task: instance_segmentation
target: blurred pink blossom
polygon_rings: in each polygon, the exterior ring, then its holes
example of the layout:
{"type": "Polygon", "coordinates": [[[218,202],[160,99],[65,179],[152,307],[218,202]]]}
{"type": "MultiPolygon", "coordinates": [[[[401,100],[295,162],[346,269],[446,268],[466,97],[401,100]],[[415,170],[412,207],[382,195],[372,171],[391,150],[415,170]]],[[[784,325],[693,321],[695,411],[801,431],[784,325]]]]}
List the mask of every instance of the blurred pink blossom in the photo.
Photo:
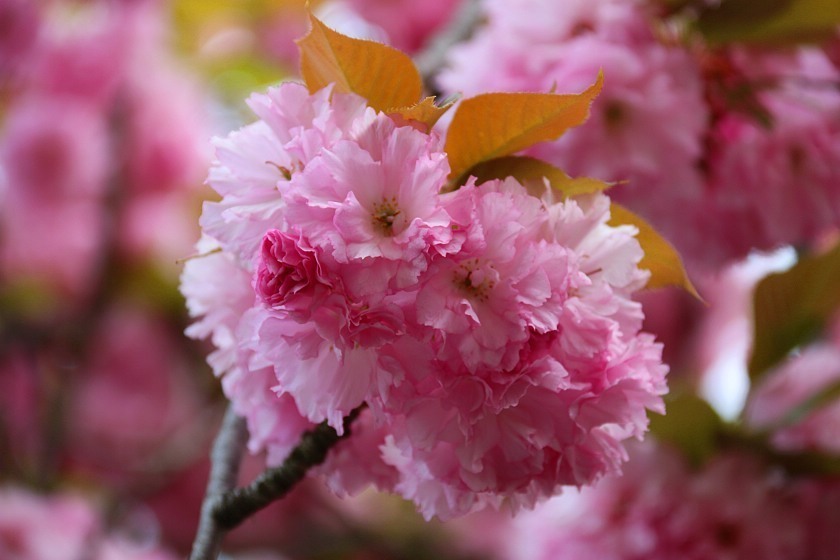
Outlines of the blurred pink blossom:
{"type": "Polygon", "coordinates": [[[757,99],[768,113],[770,123],[763,124],[750,115],[731,112],[718,118],[711,132],[713,146],[709,164],[709,188],[714,207],[710,216],[715,222],[706,229],[712,234],[708,248],[726,251],[735,256],[744,256],[753,248],[768,250],[787,244],[808,243],[840,222],[840,199],[838,195],[840,151],[840,96],[830,85],[840,80],[840,73],[819,50],[802,48],[787,56],[745,52],[736,53],[735,62],[756,83],[757,99]],[[774,87],[761,86],[770,82],[774,87]]]}
{"type": "Polygon", "coordinates": [[[431,0],[423,2],[413,2],[409,0],[343,0],[364,19],[382,28],[387,34],[389,44],[409,54],[415,53],[428,44],[429,39],[447,23],[456,11],[462,0],[431,0]]]}
{"type": "Polygon", "coordinates": [[[496,1],[486,3],[487,22],[466,42],[451,49],[448,68],[440,74],[439,82],[447,92],[459,91],[469,95],[487,91],[577,92],[586,88],[603,70],[606,80],[586,125],[570,130],[557,141],[538,145],[527,152],[557,165],[573,175],[589,176],[620,183],[610,190],[612,197],[643,215],[678,245],[691,266],[696,252],[704,249],[692,222],[699,222],[703,206],[703,177],[699,167],[708,117],[700,68],[688,51],[662,42],[654,35],[645,6],[641,2],[610,0],[559,2],[530,0],[524,4],[496,1]]]}
{"type": "Polygon", "coordinates": [[[22,69],[29,53],[37,41],[41,22],[36,4],[30,0],[1,0],[0,5],[0,92],[4,89],[15,85],[17,75],[22,69]]]}
{"type": "Polygon", "coordinates": [[[5,176],[2,180],[5,184],[0,222],[2,237],[0,244],[0,264],[8,281],[34,281],[45,287],[67,295],[78,296],[85,294],[95,270],[96,256],[100,246],[101,223],[100,206],[109,169],[107,132],[102,117],[85,104],[68,98],[32,96],[12,106],[0,134],[0,165],[5,176]],[[48,227],[33,228],[31,224],[43,224],[48,227]]]}
{"type": "Polygon", "coordinates": [[[78,467],[91,470],[99,477],[112,483],[121,484],[155,474],[169,462],[171,468],[192,459],[204,449],[202,443],[210,437],[203,427],[200,394],[192,380],[186,363],[179,355],[174,343],[174,335],[157,317],[137,309],[124,308],[110,310],[91,337],[96,343],[74,383],[69,406],[67,433],[70,455],[78,467]]]}
{"type": "Polygon", "coordinates": [[[73,560],[83,557],[100,528],[99,521],[94,510],[83,498],[70,494],[50,496],[40,496],[20,488],[6,486],[0,488],[0,557],[10,560],[73,560]]]}
{"type": "Polygon", "coordinates": [[[596,486],[556,498],[533,512],[525,513],[516,519],[508,548],[509,558],[545,559],[562,557],[572,560],[591,558],[610,560],[672,559],[705,560],[758,558],[788,560],[808,558],[809,534],[804,505],[791,487],[785,488],[782,478],[747,456],[734,454],[716,456],[698,470],[693,470],[671,449],[650,445],[634,447],[623,475],[605,479],[596,486]]]}
{"type": "Polygon", "coordinates": [[[610,194],[645,217],[679,248],[691,272],[714,271],[754,250],[772,250],[787,244],[807,244],[840,222],[836,193],[838,161],[837,139],[840,99],[836,86],[840,76],[823,51],[811,46],[794,49],[747,49],[736,47],[713,53],[686,46],[668,37],[668,28],[658,25],[642,2],[606,0],[553,3],[531,0],[527,4],[489,1],[485,7],[487,21],[471,39],[451,50],[449,67],[438,78],[445,90],[471,94],[487,91],[579,91],[592,82],[600,69],[606,74],[603,92],[593,105],[590,121],[554,142],[535,147],[529,152],[554,163],[574,175],[585,175],[618,182],[610,194]]]}
{"type": "Polygon", "coordinates": [[[101,517],[96,504],[82,495],[68,492],[40,495],[24,489],[11,486],[0,487],[0,556],[5,560],[77,560],[81,558],[89,558],[93,560],[175,560],[176,556],[162,548],[154,541],[132,540],[121,534],[120,527],[111,526],[101,517]]]}
{"type": "Polygon", "coordinates": [[[840,403],[834,402],[817,405],[811,410],[797,413],[798,407],[807,405],[808,401],[815,398],[840,380],[840,346],[824,341],[806,347],[769,373],[751,394],[745,413],[745,420],[752,429],[770,431],[773,444],[780,449],[788,451],[821,451],[829,453],[840,453],[840,403]]]}

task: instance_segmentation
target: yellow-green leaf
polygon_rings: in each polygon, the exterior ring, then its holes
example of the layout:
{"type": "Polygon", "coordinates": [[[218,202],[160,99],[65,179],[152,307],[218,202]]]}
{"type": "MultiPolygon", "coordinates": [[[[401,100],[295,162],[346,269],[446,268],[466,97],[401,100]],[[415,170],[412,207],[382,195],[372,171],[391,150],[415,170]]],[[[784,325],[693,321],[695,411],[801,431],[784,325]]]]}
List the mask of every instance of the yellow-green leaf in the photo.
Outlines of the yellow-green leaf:
{"type": "Polygon", "coordinates": [[[620,205],[613,203],[611,207],[611,214],[610,225],[616,225],[627,224],[635,226],[639,231],[637,238],[644,252],[644,256],[639,264],[640,268],[649,270],[651,274],[647,287],[654,288],[674,285],[682,288],[695,297],[702,300],[689,278],[678,253],[674,247],[663,237],[644,219],[620,205]]]}
{"type": "Polygon", "coordinates": [[[754,318],[754,343],[749,365],[750,377],[755,379],[786,356],[793,349],[810,341],[820,334],[827,321],[840,307],[840,243],[831,250],[821,255],[803,258],[788,271],[770,275],[758,284],[753,298],[754,318]]]}
{"type": "Polygon", "coordinates": [[[736,42],[775,44],[795,42],[815,42],[831,36],[840,22],[840,2],[836,0],[725,0],[718,6],[709,8],[702,12],[697,22],[697,28],[711,44],[722,44],[736,42]]]}
{"type": "Polygon", "coordinates": [[[600,91],[603,83],[603,77],[600,73],[595,83],[580,94],[522,93],[488,93],[464,100],[458,108],[448,129],[445,149],[449,156],[451,171],[450,178],[458,184],[470,169],[481,162],[513,154],[537,143],[556,139],[568,129],[584,122],[588,116],[591,103],[600,91]]]}
{"type": "Polygon", "coordinates": [[[603,182],[597,179],[585,177],[570,178],[562,169],[543,161],[529,156],[505,156],[480,163],[469,170],[468,175],[476,177],[478,185],[489,180],[513,177],[529,189],[532,195],[538,196],[542,195],[543,179],[547,179],[552,187],[560,192],[566,197],[570,197],[603,191],[611,187],[612,183],[603,182]]]}
{"type": "Polygon", "coordinates": [[[316,91],[331,83],[335,83],[335,91],[355,93],[367,99],[369,105],[375,109],[383,111],[394,108],[413,106],[418,101],[422,92],[421,78],[409,56],[391,47],[373,41],[350,38],[331,29],[311,14],[311,31],[297,42],[301,51],[301,73],[310,92],[316,91]]]}
{"type": "Polygon", "coordinates": [[[691,393],[684,393],[679,395],[670,395],[666,400],[666,416],[653,413],[649,415],[650,431],[658,440],[672,445],[678,448],[693,465],[701,464],[715,453],[717,446],[717,436],[723,429],[723,422],[707,402],[691,393]]]}
{"type": "Polygon", "coordinates": [[[452,107],[453,102],[449,102],[442,106],[435,105],[435,97],[430,97],[425,98],[419,102],[407,107],[392,109],[388,111],[389,115],[400,124],[408,124],[424,132],[429,132],[444,113],[452,107]]]}

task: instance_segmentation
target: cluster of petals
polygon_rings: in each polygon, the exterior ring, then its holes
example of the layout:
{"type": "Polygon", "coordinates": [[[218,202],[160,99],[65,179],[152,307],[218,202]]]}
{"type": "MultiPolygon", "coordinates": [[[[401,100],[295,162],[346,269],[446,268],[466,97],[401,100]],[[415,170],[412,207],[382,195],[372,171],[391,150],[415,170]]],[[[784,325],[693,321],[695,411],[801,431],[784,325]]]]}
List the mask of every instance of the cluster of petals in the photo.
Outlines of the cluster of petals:
{"type": "Polygon", "coordinates": [[[88,558],[92,560],[174,560],[176,555],[162,548],[152,539],[141,538],[132,540],[128,535],[135,530],[139,536],[151,529],[143,526],[108,528],[93,503],[84,495],[68,492],[59,492],[49,495],[39,495],[28,490],[12,486],[0,487],[0,557],[9,560],[76,560],[80,558],[88,558]]]}
{"type": "Polygon", "coordinates": [[[622,0],[556,2],[529,0],[524,4],[490,0],[483,5],[487,21],[470,40],[452,49],[448,68],[438,77],[444,91],[472,94],[488,91],[581,91],[603,70],[606,77],[603,92],[593,104],[591,121],[555,141],[533,147],[530,152],[576,175],[585,175],[618,182],[611,195],[642,215],[675,244],[692,272],[713,272],[755,250],[767,251],[789,244],[807,244],[840,221],[838,205],[838,127],[840,95],[832,86],[840,75],[830,59],[832,50],[807,47],[785,50],[729,48],[709,53],[667,34],[673,32],[648,3],[622,0]]]}
{"type": "Polygon", "coordinates": [[[618,469],[626,456],[621,441],[647,431],[646,409],[661,410],[667,368],[661,363],[661,346],[641,330],[642,310],[630,297],[648,278],[637,266],[642,254],[633,226],[608,227],[609,199],[601,193],[566,201],[555,200],[548,188],[540,199],[513,179],[468,183],[454,192],[444,192],[450,167],[439,136],[396,124],[388,115],[371,110],[360,97],[325,89],[310,95],[303,86],[287,83],[249,99],[260,120],[217,142],[217,161],[208,181],[223,198],[205,204],[200,257],[187,262],[181,286],[196,321],[189,334],[212,339],[217,349],[209,359],[233,404],[249,423],[252,451],[267,449],[270,463],[280,463],[305,428],[324,420],[343,434],[343,419],[355,409],[364,408],[350,438],[340,444],[320,471],[335,492],[350,494],[370,483],[412,499],[425,516],[454,517],[485,506],[529,507],[568,484],[584,485],[618,469]]]}
{"type": "Polygon", "coordinates": [[[0,40],[0,70],[9,56],[17,70],[1,71],[0,94],[4,99],[4,116],[0,131],[0,264],[5,283],[27,284],[77,300],[88,293],[102,248],[112,241],[132,257],[165,256],[169,262],[188,251],[195,234],[178,219],[185,208],[185,187],[197,186],[208,159],[204,149],[205,125],[201,93],[161,48],[163,12],[157,3],[114,4],[88,3],[83,7],[13,0],[1,3],[0,17],[14,33],[0,40]],[[120,213],[110,226],[106,213],[120,213]],[[78,17],[85,25],[69,24],[78,17]],[[52,227],[31,227],[49,223],[52,227]]]}
{"type": "Polygon", "coordinates": [[[834,400],[825,401],[825,397],[831,395],[840,377],[840,322],[835,315],[821,339],[801,348],[763,376],[752,392],[744,412],[744,419],[754,430],[770,432],[773,445],[784,451],[813,451],[831,454],[840,452],[837,435],[840,430],[840,404],[834,400]]]}
{"type": "Polygon", "coordinates": [[[509,558],[547,559],[560,557],[569,559],[600,558],[608,560],[665,559],[681,558],[695,560],[766,558],[784,560],[822,557],[814,552],[818,547],[812,535],[810,490],[788,482],[783,474],[769,469],[754,457],[733,453],[720,454],[698,468],[692,467],[674,450],[664,445],[653,445],[649,441],[633,447],[622,477],[607,477],[594,487],[567,493],[514,520],[512,532],[507,542],[509,558]]]}
{"type": "Polygon", "coordinates": [[[393,1],[369,0],[338,0],[345,3],[365,20],[381,28],[387,36],[387,43],[405,52],[415,53],[428,44],[430,38],[450,21],[463,0],[433,0],[421,3],[404,0],[393,1]]]}
{"type": "Polygon", "coordinates": [[[691,229],[685,223],[701,219],[693,210],[702,208],[703,180],[698,164],[702,156],[709,113],[704,100],[704,87],[700,67],[687,50],[662,42],[653,31],[649,4],[633,0],[601,0],[558,2],[531,0],[516,4],[499,0],[482,3],[487,21],[468,41],[452,48],[448,57],[449,65],[437,79],[445,91],[470,95],[491,91],[579,92],[588,87],[602,70],[605,76],[604,89],[593,104],[588,124],[569,131],[556,141],[535,146],[528,153],[558,165],[571,174],[621,182],[611,190],[611,196],[647,218],[678,245],[692,263],[691,229]]]}
{"type": "Polygon", "coordinates": [[[757,90],[756,99],[769,122],[761,122],[752,115],[729,111],[719,116],[710,131],[712,149],[708,161],[708,190],[715,223],[704,227],[711,235],[708,251],[723,247],[731,256],[744,256],[753,248],[768,250],[787,244],[802,244],[815,239],[840,222],[840,165],[840,96],[835,89],[824,85],[840,81],[840,73],[823,52],[815,48],[801,48],[786,54],[765,53],[745,50],[731,53],[732,64],[753,83],[774,85],[757,90]]]}

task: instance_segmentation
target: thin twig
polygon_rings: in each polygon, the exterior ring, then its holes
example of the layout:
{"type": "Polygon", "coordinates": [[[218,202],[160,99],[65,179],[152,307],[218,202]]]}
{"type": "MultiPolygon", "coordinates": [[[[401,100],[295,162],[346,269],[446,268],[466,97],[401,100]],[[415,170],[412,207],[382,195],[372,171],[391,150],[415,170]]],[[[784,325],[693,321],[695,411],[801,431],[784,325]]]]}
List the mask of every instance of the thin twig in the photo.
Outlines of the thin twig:
{"type": "Polygon", "coordinates": [[[427,92],[431,95],[440,95],[436,85],[433,80],[444,64],[449,51],[453,45],[467,40],[472,34],[482,17],[481,0],[463,0],[459,10],[445,28],[432,39],[427,47],[415,57],[415,63],[423,79],[427,92]]]}
{"type": "Polygon", "coordinates": [[[344,419],[344,434],[340,437],[334,429],[324,421],[312,430],[304,433],[299,444],[290,454],[281,466],[266,470],[248,486],[227,492],[214,503],[213,518],[218,527],[229,530],[272,502],[284,496],[299,482],[303,479],[310,468],[319,465],[324,461],[329,450],[342,439],[350,435],[351,425],[362,408],[357,408],[344,419]]]}
{"type": "Polygon", "coordinates": [[[189,560],[215,560],[218,556],[225,530],[217,524],[213,514],[217,504],[222,495],[235,487],[247,437],[247,431],[244,420],[235,413],[232,405],[229,405],[211,453],[211,470],[205,498],[202,504],[200,520],[191,555],[189,560]]]}

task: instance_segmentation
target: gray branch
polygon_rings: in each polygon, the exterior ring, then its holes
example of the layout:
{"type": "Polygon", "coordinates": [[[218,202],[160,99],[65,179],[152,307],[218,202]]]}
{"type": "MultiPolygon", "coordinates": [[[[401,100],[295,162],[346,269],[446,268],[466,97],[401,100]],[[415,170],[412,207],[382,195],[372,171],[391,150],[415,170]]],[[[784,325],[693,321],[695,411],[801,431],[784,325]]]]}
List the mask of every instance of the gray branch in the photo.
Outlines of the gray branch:
{"type": "Polygon", "coordinates": [[[351,425],[362,408],[357,408],[344,418],[344,434],[340,437],[331,426],[323,422],[303,435],[299,444],[290,454],[281,466],[266,470],[249,485],[245,487],[226,492],[215,502],[212,514],[216,525],[226,530],[234,528],[247,518],[274,501],[283,497],[299,482],[303,479],[309,469],[323,463],[329,450],[342,439],[350,435],[351,425]]]}
{"type": "Polygon", "coordinates": [[[216,522],[213,514],[220,499],[224,494],[235,488],[247,437],[245,421],[234,412],[233,405],[229,404],[222,425],[215,441],[211,454],[211,469],[206,494],[202,505],[199,525],[189,560],[214,560],[218,557],[225,529],[216,522]]]}
{"type": "Polygon", "coordinates": [[[481,0],[462,0],[462,4],[458,11],[447,26],[431,40],[426,48],[415,57],[415,63],[422,77],[426,88],[430,95],[435,95],[439,94],[433,81],[434,77],[444,65],[449,50],[453,46],[470,38],[475,28],[482,19],[481,0]]]}

